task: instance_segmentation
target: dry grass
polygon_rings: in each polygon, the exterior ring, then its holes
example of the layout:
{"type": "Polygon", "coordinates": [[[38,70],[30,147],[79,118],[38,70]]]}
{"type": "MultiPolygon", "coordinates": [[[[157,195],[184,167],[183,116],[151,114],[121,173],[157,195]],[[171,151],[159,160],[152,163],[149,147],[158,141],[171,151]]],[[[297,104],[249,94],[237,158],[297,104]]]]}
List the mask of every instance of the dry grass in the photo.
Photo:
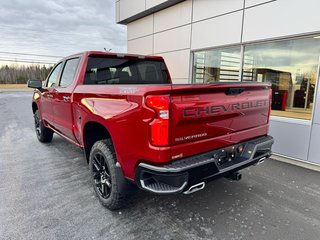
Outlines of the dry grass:
{"type": "Polygon", "coordinates": [[[0,89],[27,89],[27,87],[28,89],[27,84],[0,84],[0,89]]]}

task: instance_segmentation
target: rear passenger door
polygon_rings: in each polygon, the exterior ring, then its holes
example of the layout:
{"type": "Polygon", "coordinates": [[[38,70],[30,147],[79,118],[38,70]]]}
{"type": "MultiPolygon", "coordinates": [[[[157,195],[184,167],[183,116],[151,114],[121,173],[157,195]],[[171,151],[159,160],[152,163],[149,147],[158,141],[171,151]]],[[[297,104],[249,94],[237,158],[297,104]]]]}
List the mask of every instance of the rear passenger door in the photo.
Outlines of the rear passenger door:
{"type": "Polygon", "coordinates": [[[73,58],[65,61],[62,72],[60,80],[57,87],[55,89],[52,102],[54,118],[54,128],[61,133],[71,140],[76,141],[73,130],[73,126],[74,118],[73,120],[72,101],[72,94],[74,87],[75,76],[77,72],[78,67],[80,58],[73,58]]]}

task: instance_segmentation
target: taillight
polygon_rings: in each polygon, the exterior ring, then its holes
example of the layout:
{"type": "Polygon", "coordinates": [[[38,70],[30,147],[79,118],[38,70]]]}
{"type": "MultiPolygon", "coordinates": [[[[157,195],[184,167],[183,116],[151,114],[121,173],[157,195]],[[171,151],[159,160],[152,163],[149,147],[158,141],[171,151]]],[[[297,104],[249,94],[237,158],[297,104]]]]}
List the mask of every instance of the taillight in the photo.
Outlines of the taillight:
{"type": "Polygon", "coordinates": [[[159,146],[163,146],[168,145],[169,141],[169,104],[170,100],[168,95],[153,95],[151,96],[147,96],[146,101],[146,105],[154,110],[156,114],[155,119],[150,123],[151,143],[154,145],[159,146]]]}

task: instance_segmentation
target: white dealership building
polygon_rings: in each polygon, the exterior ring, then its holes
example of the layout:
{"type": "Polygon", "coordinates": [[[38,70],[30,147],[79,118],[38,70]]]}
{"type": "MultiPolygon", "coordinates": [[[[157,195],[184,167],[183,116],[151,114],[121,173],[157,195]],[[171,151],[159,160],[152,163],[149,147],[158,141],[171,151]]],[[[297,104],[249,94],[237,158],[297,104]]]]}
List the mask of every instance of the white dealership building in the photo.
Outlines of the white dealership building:
{"type": "Polygon", "coordinates": [[[320,97],[319,74],[320,38],[320,0],[314,0],[167,0],[117,0],[116,5],[116,22],[127,26],[127,44],[129,53],[164,56],[174,83],[202,83],[236,81],[247,81],[268,82],[272,83],[273,92],[272,96],[273,100],[270,124],[270,133],[275,139],[273,150],[278,156],[283,156],[298,164],[306,163],[320,165],[320,97]]]}

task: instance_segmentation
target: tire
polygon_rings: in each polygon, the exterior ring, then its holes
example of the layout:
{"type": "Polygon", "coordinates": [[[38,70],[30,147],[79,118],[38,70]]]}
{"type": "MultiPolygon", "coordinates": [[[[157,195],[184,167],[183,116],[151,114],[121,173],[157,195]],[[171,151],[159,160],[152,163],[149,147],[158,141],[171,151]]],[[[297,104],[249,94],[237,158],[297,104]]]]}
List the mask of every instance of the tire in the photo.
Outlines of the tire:
{"type": "Polygon", "coordinates": [[[36,134],[39,141],[43,143],[47,143],[52,141],[53,135],[53,131],[50,129],[45,127],[39,113],[39,109],[38,111],[37,109],[34,115],[34,121],[36,134]]]}
{"type": "Polygon", "coordinates": [[[124,207],[126,201],[132,194],[135,187],[123,177],[121,169],[119,166],[116,166],[116,162],[117,162],[114,149],[111,140],[102,140],[96,142],[91,149],[90,153],[89,162],[89,167],[91,175],[91,178],[94,190],[99,199],[100,203],[105,207],[111,210],[115,210],[124,207]]]}

